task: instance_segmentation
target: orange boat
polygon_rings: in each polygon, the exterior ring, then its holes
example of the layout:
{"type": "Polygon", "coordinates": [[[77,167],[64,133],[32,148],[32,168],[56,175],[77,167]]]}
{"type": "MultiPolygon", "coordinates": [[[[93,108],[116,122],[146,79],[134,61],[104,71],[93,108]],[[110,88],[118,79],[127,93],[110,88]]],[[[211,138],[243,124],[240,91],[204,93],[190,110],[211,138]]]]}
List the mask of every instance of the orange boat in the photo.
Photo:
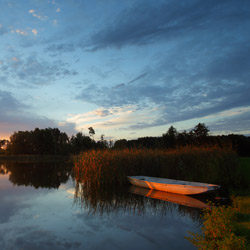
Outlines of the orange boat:
{"type": "Polygon", "coordinates": [[[185,195],[191,195],[204,193],[214,191],[219,189],[220,187],[219,185],[211,184],[196,182],[192,182],[179,180],[160,178],[144,176],[128,176],[128,181],[132,184],[136,186],[167,192],[180,194],[185,195]]]}

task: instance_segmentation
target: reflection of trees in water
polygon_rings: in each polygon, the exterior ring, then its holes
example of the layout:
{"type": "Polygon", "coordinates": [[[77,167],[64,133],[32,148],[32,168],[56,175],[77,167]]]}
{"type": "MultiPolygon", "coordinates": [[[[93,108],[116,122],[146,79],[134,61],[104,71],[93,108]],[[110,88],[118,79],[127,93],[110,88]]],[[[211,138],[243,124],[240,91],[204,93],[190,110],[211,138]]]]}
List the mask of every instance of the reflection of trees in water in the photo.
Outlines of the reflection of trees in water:
{"type": "Polygon", "coordinates": [[[128,187],[110,187],[96,188],[92,186],[83,184],[79,182],[75,182],[75,188],[74,203],[89,211],[89,213],[97,213],[101,215],[105,213],[112,213],[116,212],[123,213],[130,213],[139,215],[148,214],[155,215],[159,215],[163,216],[176,210],[178,210],[178,213],[182,216],[187,216],[196,222],[201,220],[201,216],[202,210],[194,208],[183,206],[173,203],[165,201],[154,199],[149,198],[144,196],[136,195],[128,191],[128,187]]]}
{"type": "Polygon", "coordinates": [[[1,164],[1,170],[4,169],[9,173],[9,180],[15,185],[32,186],[36,188],[58,188],[61,183],[66,183],[71,175],[72,166],[70,164],[63,161],[61,162],[16,162],[10,161],[1,164]]]}
{"type": "Polygon", "coordinates": [[[8,174],[8,170],[4,164],[0,162],[0,175],[3,175],[8,174]]]}

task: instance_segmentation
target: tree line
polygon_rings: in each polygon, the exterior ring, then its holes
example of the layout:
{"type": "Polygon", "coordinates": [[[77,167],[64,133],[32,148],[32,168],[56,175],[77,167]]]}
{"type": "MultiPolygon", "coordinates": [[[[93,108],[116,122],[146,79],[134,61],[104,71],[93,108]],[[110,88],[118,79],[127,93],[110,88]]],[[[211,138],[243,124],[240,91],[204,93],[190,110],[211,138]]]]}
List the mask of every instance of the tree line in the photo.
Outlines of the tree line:
{"type": "Polygon", "coordinates": [[[209,128],[203,123],[199,123],[193,129],[189,131],[178,132],[177,129],[171,126],[166,133],[159,137],[144,137],[133,140],[127,140],[125,139],[117,140],[114,144],[104,139],[104,135],[97,141],[94,140],[95,131],[91,126],[89,129],[89,135],[85,135],[81,132],[69,137],[66,133],[62,132],[57,128],[36,129],[32,131],[22,131],[14,132],[9,141],[5,140],[0,140],[0,148],[7,146],[5,150],[1,149],[0,153],[5,154],[13,155],[28,154],[41,155],[45,154],[50,155],[56,155],[77,154],[83,151],[94,149],[104,149],[108,148],[119,149],[130,148],[169,149],[173,149],[185,146],[211,146],[215,145],[221,147],[229,146],[236,150],[240,156],[250,156],[250,137],[232,134],[228,135],[219,135],[215,136],[209,135],[209,128]]]}
{"type": "Polygon", "coordinates": [[[238,154],[240,156],[250,156],[250,137],[248,136],[232,134],[226,135],[210,135],[208,127],[203,123],[199,123],[192,129],[188,133],[186,130],[182,132],[178,132],[177,129],[172,126],[160,137],[145,137],[139,138],[135,140],[127,140],[125,139],[117,140],[114,145],[114,148],[118,149],[127,148],[145,148],[152,149],[156,148],[161,149],[174,149],[187,146],[198,146],[196,147],[205,146],[232,147],[238,154]]]}
{"type": "Polygon", "coordinates": [[[57,128],[51,128],[41,129],[37,128],[32,131],[22,131],[14,132],[10,137],[9,141],[4,140],[0,140],[2,149],[4,144],[6,146],[4,151],[3,148],[0,152],[5,154],[12,155],[26,155],[24,154],[33,155],[57,155],[76,154],[82,151],[93,149],[101,149],[107,147],[107,143],[104,139],[104,136],[102,135],[100,140],[96,142],[93,138],[94,134],[95,134],[94,130],[91,126],[89,129],[89,136],[84,135],[80,132],[75,135],[76,136],[69,137],[66,133],[62,132],[57,128]]]}

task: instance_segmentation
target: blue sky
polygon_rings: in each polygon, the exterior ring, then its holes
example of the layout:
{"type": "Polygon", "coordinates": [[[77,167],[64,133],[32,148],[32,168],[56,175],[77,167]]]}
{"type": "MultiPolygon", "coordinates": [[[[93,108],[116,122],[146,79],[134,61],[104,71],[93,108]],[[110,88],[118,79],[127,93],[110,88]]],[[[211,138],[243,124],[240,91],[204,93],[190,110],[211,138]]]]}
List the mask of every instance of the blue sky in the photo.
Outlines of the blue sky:
{"type": "Polygon", "coordinates": [[[135,138],[145,136],[161,136],[173,124],[179,131],[191,129],[200,122],[204,122],[214,134],[250,134],[250,1],[246,0],[199,0],[180,1],[170,0],[134,0],[128,1],[108,0],[104,1],[98,0],[85,1],[75,0],[28,0],[18,1],[0,0],[0,138],[8,138],[14,131],[25,130],[32,130],[36,128],[56,127],[70,135],[80,132],[87,134],[89,125],[95,128],[97,140],[103,133],[107,139],[135,138]]]}

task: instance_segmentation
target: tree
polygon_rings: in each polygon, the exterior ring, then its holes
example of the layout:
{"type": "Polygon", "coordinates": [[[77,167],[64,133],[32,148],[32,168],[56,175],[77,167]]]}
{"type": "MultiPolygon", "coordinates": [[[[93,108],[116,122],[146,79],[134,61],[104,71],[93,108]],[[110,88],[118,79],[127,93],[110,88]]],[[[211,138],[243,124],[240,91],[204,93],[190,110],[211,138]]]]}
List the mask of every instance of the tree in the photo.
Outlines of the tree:
{"type": "Polygon", "coordinates": [[[175,148],[176,146],[177,140],[177,136],[178,134],[176,129],[172,126],[168,129],[168,130],[166,134],[163,134],[163,140],[166,147],[168,147],[175,148]]]}
{"type": "Polygon", "coordinates": [[[7,148],[8,153],[13,154],[63,154],[67,153],[68,148],[69,144],[69,140],[66,133],[61,133],[59,129],[55,128],[54,129],[50,128],[42,129],[37,128],[33,131],[19,131],[14,133],[10,138],[10,142],[7,148]]]}
{"type": "Polygon", "coordinates": [[[90,138],[91,136],[94,140],[95,130],[94,131],[93,127],[89,127],[88,130],[89,128],[89,132],[90,138]]]}
{"type": "Polygon", "coordinates": [[[99,141],[98,140],[96,147],[97,145],[97,148],[103,149],[108,148],[108,144],[107,140],[104,139],[104,136],[106,135],[102,134],[99,141]]]}
{"type": "Polygon", "coordinates": [[[199,123],[198,126],[197,124],[193,130],[194,135],[197,137],[204,137],[208,136],[209,129],[208,128],[204,123],[199,123]]]}
{"type": "Polygon", "coordinates": [[[0,148],[5,147],[3,146],[8,146],[6,145],[10,142],[9,141],[5,139],[1,140],[0,138],[0,148]]]}
{"type": "Polygon", "coordinates": [[[73,153],[80,153],[81,151],[85,151],[90,149],[94,147],[94,141],[88,136],[83,135],[80,131],[79,133],[76,134],[76,136],[72,136],[71,140],[70,141],[72,148],[73,153]]]}
{"type": "Polygon", "coordinates": [[[121,140],[117,140],[114,144],[114,148],[117,149],[125,149],[127,146],[127,140],[125,139],[119,139],[121,140]]]}

